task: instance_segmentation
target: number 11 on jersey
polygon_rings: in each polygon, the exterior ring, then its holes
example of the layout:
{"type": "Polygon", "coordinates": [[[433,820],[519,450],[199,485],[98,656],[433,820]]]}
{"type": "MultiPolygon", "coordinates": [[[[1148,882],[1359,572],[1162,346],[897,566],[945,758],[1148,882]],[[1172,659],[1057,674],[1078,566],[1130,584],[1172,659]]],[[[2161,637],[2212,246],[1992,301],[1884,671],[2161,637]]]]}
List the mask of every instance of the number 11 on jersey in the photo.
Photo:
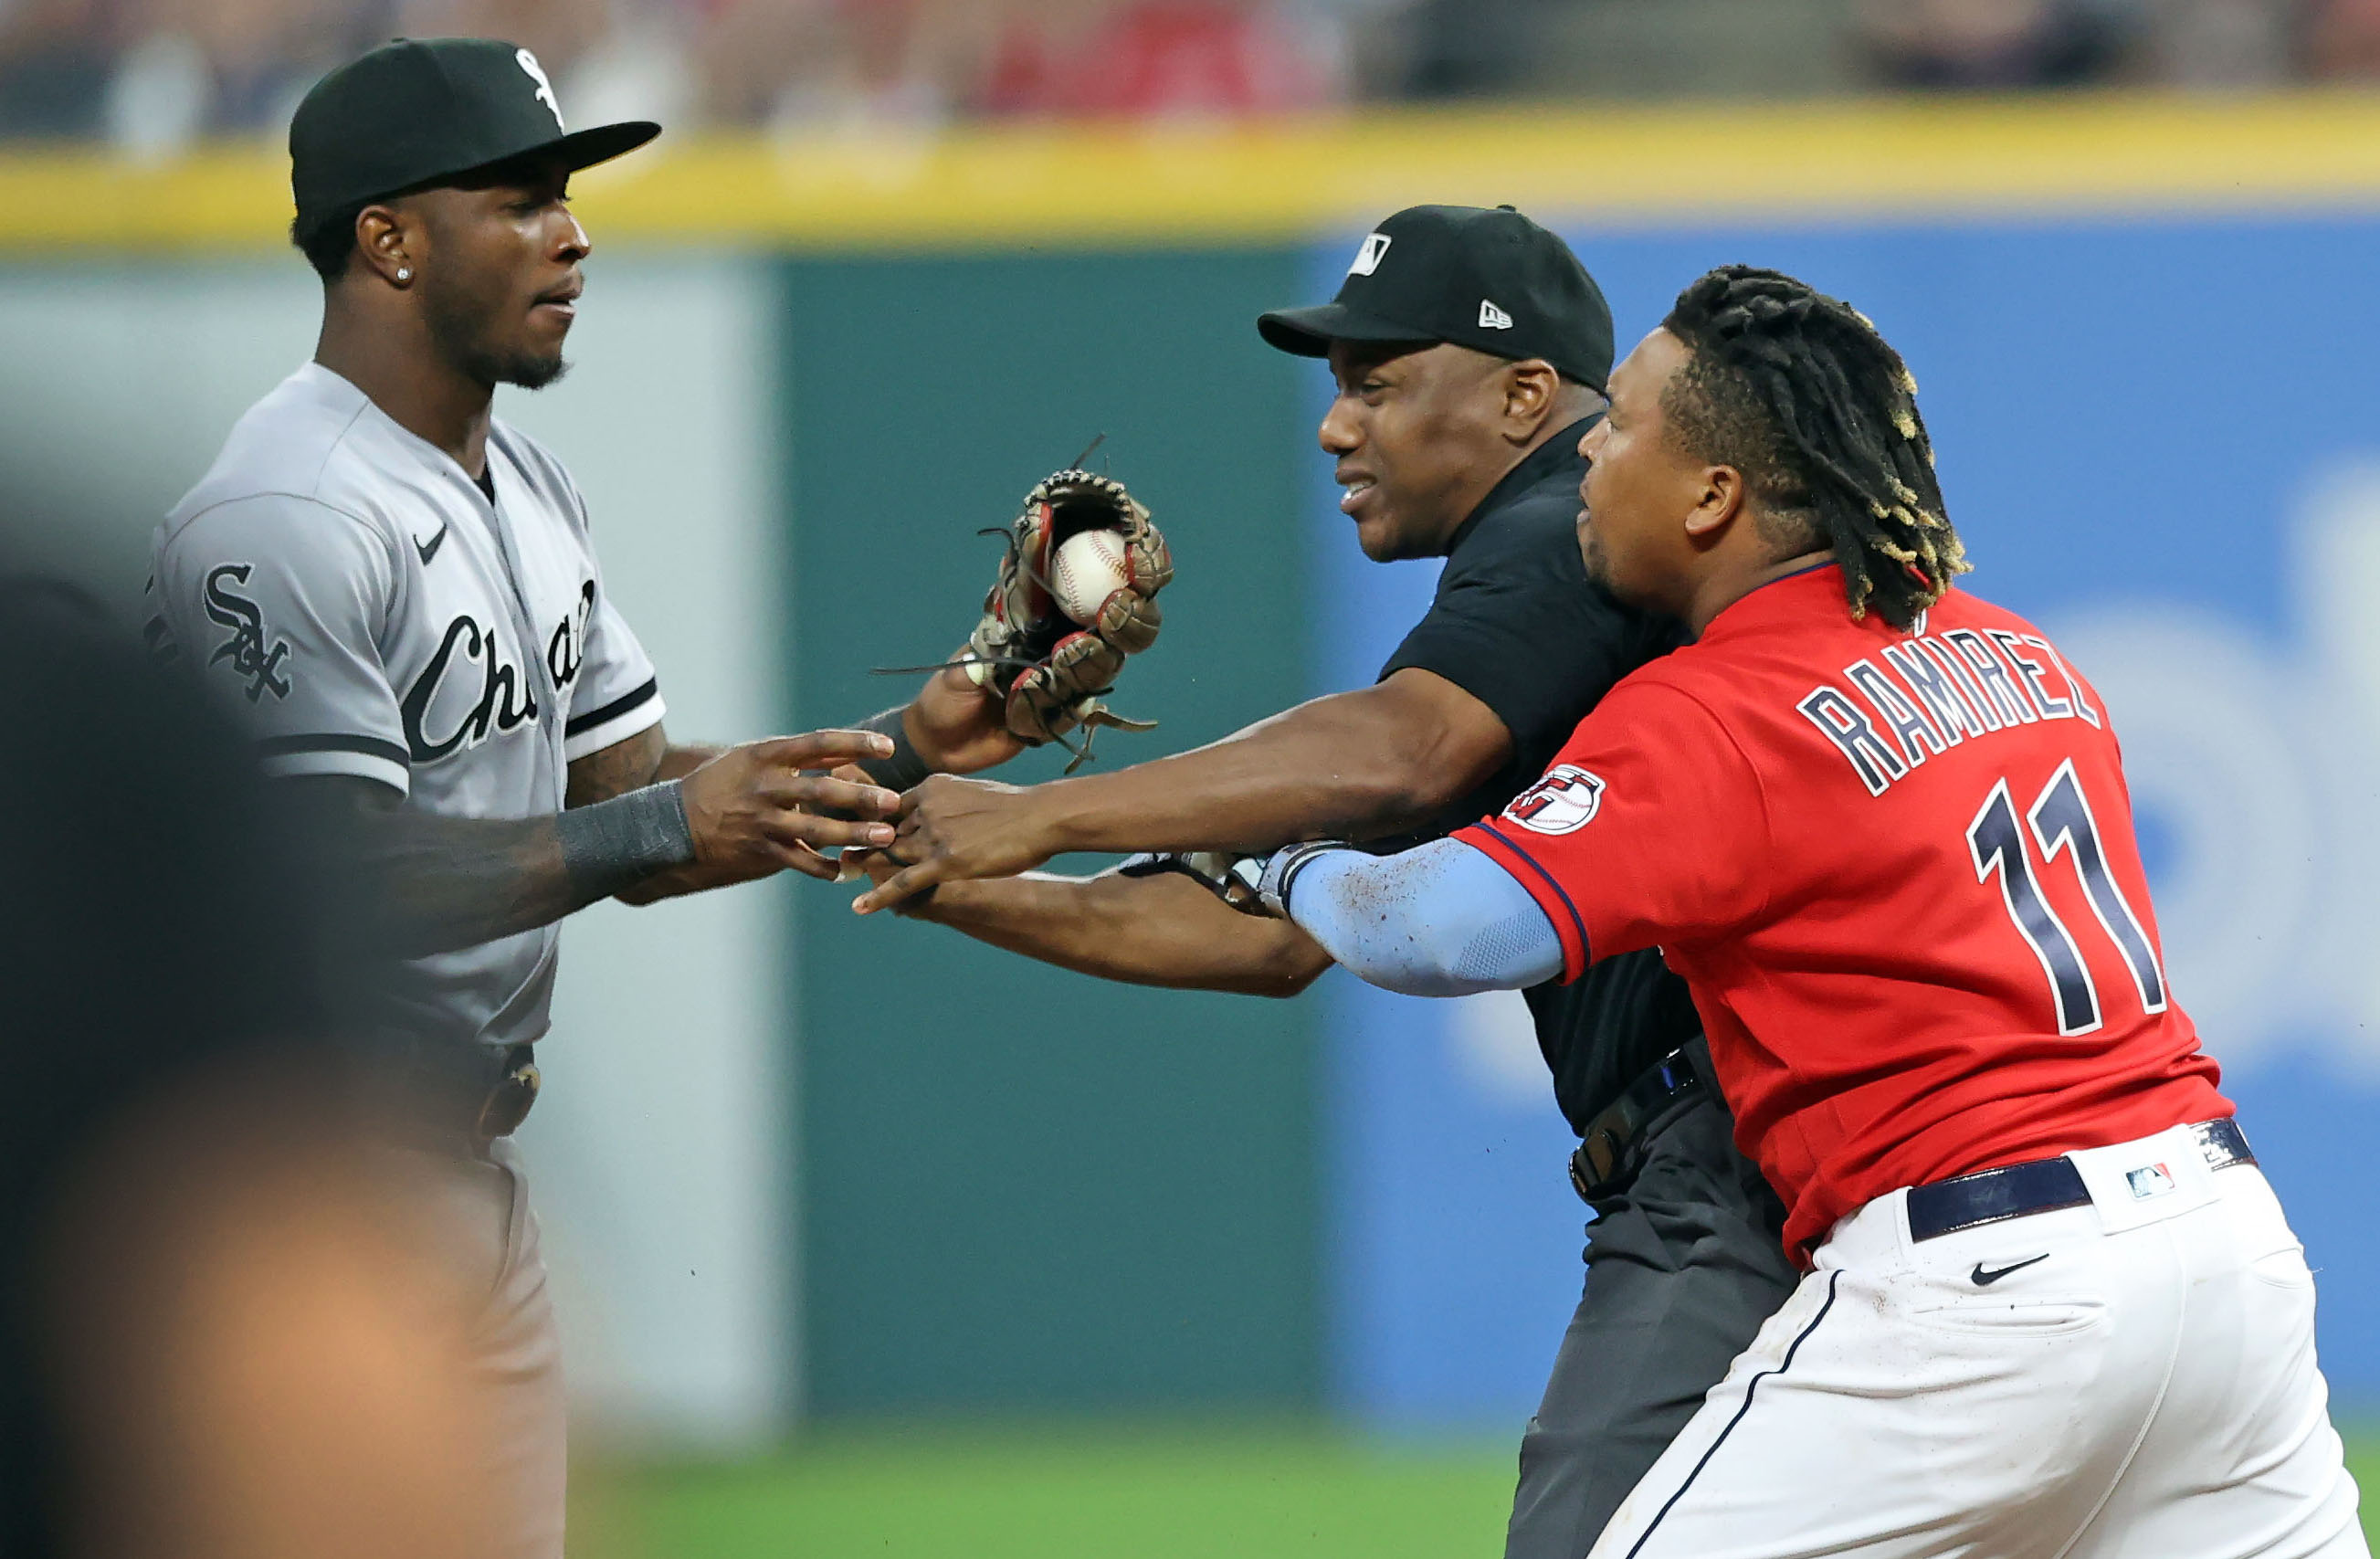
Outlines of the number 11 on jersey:
{"type": "Polygon", "coordinates": [[[1980,883],[1998,876],[2003,901],[2012,922],[2030,945],[2048,979],[2062,1035],[2078,1035],[2097,1029],[2103,1022],[2099,993],[2075,939],[2041,892],[2027,848],[2027,829],[2045,868],[2069,854],[2095,916],[2127,964],[2146,1013],[2164,1012],[2168,1001],[2161,972],[2146,932],[2108,871],[2096,823],[2070,760],[2062,763],[2020,823],[2005,778],[1997,783],[1965,834],[1980,883]]]}

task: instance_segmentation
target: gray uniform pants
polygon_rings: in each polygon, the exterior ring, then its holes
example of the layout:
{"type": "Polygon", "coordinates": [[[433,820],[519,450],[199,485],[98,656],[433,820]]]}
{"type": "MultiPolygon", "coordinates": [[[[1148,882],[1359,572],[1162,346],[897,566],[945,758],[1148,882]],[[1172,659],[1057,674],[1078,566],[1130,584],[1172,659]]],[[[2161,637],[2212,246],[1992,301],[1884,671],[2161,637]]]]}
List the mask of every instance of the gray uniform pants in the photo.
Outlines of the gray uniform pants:
{"type": "Polygon", "coordinates": [[[1783,1214],[1768,1187],[1731,1146],[1732,1119],[1712,1098],[1692,1105],[1646,1144],[1645,1165],[1622,1197],[1600,1204],[1588,1232],[1585,1292],[1565,1335],[1542,1401],[1523,1439],[1518,1488],[1508,1532],[1506,1559],[1583,1559],[1615,1510],[1794,1288],[1799,1277],[1778,1242],[1783,1214]]]}
{"type": "Polygon", "coordinates": [[[497,1495],[485,1513],[486,1553],[507,1559],[563,1559],[567,1424],[560,1346],[522,1155],[510,1139],[498,1139],[480,1152],[407,1152],[407,1170],[437,1203],[444,1236],[475,1288],[478,1317],[469,1335],[475,1384],[492,1418],[489,1439],[499,1464],[491,1469],[497,1495]]]}

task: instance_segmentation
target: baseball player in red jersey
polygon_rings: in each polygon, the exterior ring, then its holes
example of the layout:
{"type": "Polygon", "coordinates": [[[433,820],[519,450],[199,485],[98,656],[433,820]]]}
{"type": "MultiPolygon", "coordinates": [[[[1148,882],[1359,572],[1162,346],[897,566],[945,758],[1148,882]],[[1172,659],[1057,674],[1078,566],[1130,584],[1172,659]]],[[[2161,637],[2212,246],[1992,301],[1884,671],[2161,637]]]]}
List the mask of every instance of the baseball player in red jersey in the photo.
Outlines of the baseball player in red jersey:
{"type": "Polygon", "coordinates": [[[2313,1278],[2164,970],[2116,737],[2095,691],[2033,624],[1950,586],[1963,568],[1906,369],[1864,317],[1778,273],[1730,267],[1700,279],[1613,376],[1609,419],[1587,434],[1581,537],[1590,573],[1628,602],[1677,615],[1699,638],[1627,677],[1582,725],[1544,778],[1493,819],[1397,857],[1301,845],[1267,861],[1264,895],[1366,980],[1418,993],[1451,993],[1581,973],[1593,959],[1657,945],[1692,988],[1742,1145],[1790,1205],[1786,1241],[1809,1274],[1604,1530],[1593,1559],[1792,1559],[1825,1554],[2034,1559],[2333,1559],[2368,1554],[2314,1357],[2313,1278]]]}

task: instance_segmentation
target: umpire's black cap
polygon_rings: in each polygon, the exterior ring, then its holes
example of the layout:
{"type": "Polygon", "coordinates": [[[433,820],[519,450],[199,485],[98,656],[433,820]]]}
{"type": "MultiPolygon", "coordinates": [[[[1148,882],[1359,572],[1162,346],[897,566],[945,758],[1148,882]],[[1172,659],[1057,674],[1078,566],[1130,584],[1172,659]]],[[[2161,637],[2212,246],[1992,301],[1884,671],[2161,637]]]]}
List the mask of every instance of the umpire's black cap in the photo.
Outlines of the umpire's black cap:
{"type": "Polygon", "coordinates": [[[1451,343],[1512,360],[1543,359],[1567,377],[1604,391],[1613,362],[1614,335],[1609,309],[1598,286],[1563,240],[1512,207],[1418,206],[1392,214],[1365,239],[1337,296],[1330,304],[1268,312],[1257,321],[1263,338],[1283,351],[1312,357],[1327,356],[1333,340],[1451,343]]]}
{"type": "Polygon", "coordinates": [[[297,236],[302,240],[344,207],[430,186],[532,153],[559,152],[573,170],[608,160],[653,140],[662,127],[637,120],[569,132],[551,82],[533,53],[510,43],[474,37],[393,41],[329,73],[308,92],[296,112],[289,133],[297,236]]]}

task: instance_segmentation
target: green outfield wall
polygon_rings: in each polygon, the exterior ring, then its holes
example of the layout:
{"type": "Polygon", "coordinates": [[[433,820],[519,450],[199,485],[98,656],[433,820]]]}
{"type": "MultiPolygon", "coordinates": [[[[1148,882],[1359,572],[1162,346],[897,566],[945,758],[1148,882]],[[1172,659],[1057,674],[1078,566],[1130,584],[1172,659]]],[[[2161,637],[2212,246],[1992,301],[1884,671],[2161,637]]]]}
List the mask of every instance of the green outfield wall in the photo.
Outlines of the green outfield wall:
{"type": "MultiPolygon", "coordinates": [[[[978,947],[938,927],[855,919],[831,893],[799,895],[791,947],[805,998],[797,1075],[804,1395],[809,1411],[829,1416],[958,1407],[1313,1406],[1321,1383],[1315,1019],[1307,1004],[1126,990],[978,947]]],[[[1296,502],[1314,454],[1298,375],[1316,371],[1261,346],[1253,317],[1299,294],[1297,256],[1258,251],[802,261],[786,264],[786,469],[792,577],[784,622],[798,724],[837,721],[905,697],[905,680],[869,676],[868,668],[929,663],[953,649],[989,579],[999,544],[972,531],[1007,518],[1030,484],[1106,434],[1095,464],[1127,481],[1164,524],[1180,563],[1162,641],[1126,678],[1117,707],[1163,719],[1156,734],[1102,733],[1101,761],[1117,764],[1214,739],[1301,696],[1305,587],[1296,502]]],[[[1048,777],[1062,757],[1029,754],[1012,777],[1048,777]]]]}

